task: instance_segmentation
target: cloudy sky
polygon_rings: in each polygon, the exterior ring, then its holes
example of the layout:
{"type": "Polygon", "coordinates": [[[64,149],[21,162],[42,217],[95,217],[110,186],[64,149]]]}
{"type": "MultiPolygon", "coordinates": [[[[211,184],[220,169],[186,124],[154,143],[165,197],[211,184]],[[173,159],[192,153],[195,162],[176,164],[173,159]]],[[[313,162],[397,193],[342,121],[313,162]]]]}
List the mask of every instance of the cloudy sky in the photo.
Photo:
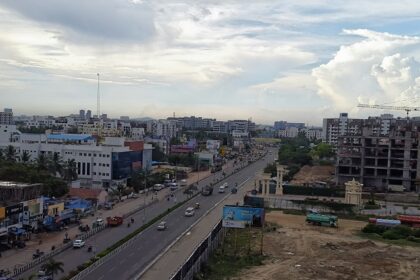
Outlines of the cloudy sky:
{"type": "Polygon", "coordinates": [[[113,117],[120,116],[166,118],[174,113],[178,116],[197,115],[222,119],[252,119],[258,123],[270,124],[276,120],[299,121],[315,125],[321,124],[323,117],[335,117],[340,112],[349,112],[351,116],[365,116],[382,112],[355,108],[358,103],[420,106],[417,97],[420,91],[420,0],[349,1],[345,0],[278,1],[274,0],[245,1],[221,0],[206,1],[194,0],[105,0],[76,1],[72,0],[1,0],[0,5],[0,104],[14,109],[15,114],[43,114],[64,115],[76,112],[82,108],[96,111],[97,72],[101,78],[101,111],[113,117]]]}

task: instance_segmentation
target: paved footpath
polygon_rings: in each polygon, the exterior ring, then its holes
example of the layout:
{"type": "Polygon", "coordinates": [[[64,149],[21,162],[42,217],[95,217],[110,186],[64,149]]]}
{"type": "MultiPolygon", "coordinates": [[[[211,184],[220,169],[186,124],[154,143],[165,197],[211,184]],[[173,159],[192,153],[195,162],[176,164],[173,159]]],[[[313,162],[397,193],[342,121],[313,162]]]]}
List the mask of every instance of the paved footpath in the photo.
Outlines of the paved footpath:
{"type": "Polygon", "coordinates": [[[215,208],[180,239],[175,243],[173,247],[166,252],[155,264],[151,266],[141,278],[143,280],[170,279],[170,277],[187,259],[191,255],[193,251],[211,231],[214,227],[221,219],[223,206],[228,204],[232,205],[237,203],[242,204],[242,200],[245,193],[254,188],[254,177],[253,177],[242,187],[241,187],[237,194],[229,194],[226,199],[219,204],[215,208]]]}
{"type": "MultiPolygon", "coordinates": [[[[0,269],[6,269],[13,270],[13,268],[23,265],[32,261],[32,254],[38,249],[44,252],[50,252],[53,246],[57,247],[61,245],[67,232],[69,238],[74,239],[80,232],[76,224],[71,224],[67,230],[55,232],[47,232],[36,234],[32,234],[30,240],[26,242],[26,247],[22,249],[13,249],[2,252],[0,260],[0,269]]],[[[100,210],[96,211],[95,215],[86,217],[81,220],[82,224],[88,224],[90,227],[97,218],[105,218],[109,216],[123,216],[123,215],[141,207],[142,207],[146,201],[146,205],[150,203],[152,199],[152,191],[147,195],[141,193],[137,199],[128,199],[115,205],[113,209],[107,210],[100,210]]],[[[192,184],[197,182],[197,180],[201,180],[213,175],[208,171],[190,173],[186,184],[192,184]]],[[[158,200],[164,200],[169,195],[170,191],[169,189],[165,189],[160,191],[157,196],[158,200]]],[[[224,168],[232,169],[232,164],[230,161],[224,168]]]]}

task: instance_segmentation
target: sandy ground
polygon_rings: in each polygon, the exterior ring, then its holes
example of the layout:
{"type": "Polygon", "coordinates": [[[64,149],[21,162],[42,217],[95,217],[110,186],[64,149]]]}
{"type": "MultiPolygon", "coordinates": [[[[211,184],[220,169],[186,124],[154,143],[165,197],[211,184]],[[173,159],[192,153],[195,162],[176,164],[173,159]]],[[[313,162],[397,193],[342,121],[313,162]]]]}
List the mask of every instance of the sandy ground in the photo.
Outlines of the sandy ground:
{"type": "Polygon", "coordinates": [[[354,280],[361,279],[420,279],[420,251],[418,247],[403,247],[370,241],[354,235],[366,224],[364,222],[345,220],[339,220],[339,229],[306,225],[304,216],[286,215],[281,212],[271,212],[266,215],[266,221],[277,225],[276,230],[265,234],[264,241],[264,253],[269,256],[263,266],[254,267],[243,272],[236,279],[258,280],[279,279],[321,279],[325,280],[334,279],[350,279],[354,280]]]}
{"type": "Polygon", "coordinates": [[[312,166],[304,165],[299,171],[299,172],[294,175],[293,179],[290,183],[293,185],[302,185],[306,183],[313,183],[317,181],[321,181],[328,182],[332,181],[334,179],[334,175],[335,167],[333,166],[312,166]]]}

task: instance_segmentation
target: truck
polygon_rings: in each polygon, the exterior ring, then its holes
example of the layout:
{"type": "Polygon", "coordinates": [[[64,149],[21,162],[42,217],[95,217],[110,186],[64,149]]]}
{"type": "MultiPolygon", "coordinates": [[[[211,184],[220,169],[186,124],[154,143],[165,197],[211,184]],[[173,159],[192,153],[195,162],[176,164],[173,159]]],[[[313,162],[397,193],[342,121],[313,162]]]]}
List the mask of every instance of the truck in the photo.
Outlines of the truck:
{"type": "Polygon", "coordinates": [[[398,216],[398,220],[403,224],[418,228],[420,227],[420,216],[419,216],[402,215],[398,216]]]}
{"type": "Polygon", "coordinates": [[[113,216],[115,217],[107,217],[107,222],[108,226],[115,227],[121,225],[123,222],[123,217],[117,216],[113,216]]]}
{"type": "Polygon", "coordinates": [[[202,189],[201,195],[202,194],[204,196],[208,196],[212,195],[213,191],[213,187],[208,185],[206,186],[202,189]]]}
{"type": "Polygon", "coordinates": [[[374,224],[380,226],[382,226],[388,228],[397,226],[401,225],[401,221],[400,220],[388,219],[373,218],[369,218],[369,222],[370,224],[374,224]]]}
{"type": "Polygon", "coordinates": [[[315,225],[324,226],[337,227],[337,224],[338,220],[337,216],[321,214],[317,213],[308,213],[306,217],[306,222],[315,225]]]}

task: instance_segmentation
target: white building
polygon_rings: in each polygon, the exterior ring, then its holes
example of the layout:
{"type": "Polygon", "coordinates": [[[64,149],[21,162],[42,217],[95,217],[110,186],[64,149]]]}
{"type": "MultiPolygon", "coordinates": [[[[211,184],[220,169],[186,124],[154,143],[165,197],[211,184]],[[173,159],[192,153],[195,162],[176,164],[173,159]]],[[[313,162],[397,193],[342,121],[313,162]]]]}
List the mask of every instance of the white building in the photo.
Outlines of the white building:
{"type": "Polygon", "coordinates": [[[147,122],[147,132],[151,134],[154,137],[160,137],[169,139],[177,136],[178,130],[176,121],[168,120],[152,120],[147,122]]]}

